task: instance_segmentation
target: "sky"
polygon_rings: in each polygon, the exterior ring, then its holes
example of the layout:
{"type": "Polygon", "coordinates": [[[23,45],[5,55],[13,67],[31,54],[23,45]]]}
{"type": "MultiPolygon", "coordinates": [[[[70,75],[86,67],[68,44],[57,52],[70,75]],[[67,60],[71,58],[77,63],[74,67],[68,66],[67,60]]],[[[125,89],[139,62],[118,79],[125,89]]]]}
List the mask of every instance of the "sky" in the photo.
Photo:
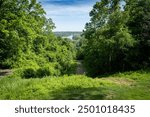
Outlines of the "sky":
{"type": "Polygon", "coordinates": [[[56,31],[81,31],[83,30],[86,23],[87,21],[88,23],[90,19],[89,14],[90,10],[91,11],[93,6],[96,2],[100,0],[38,0],[42,5],[44,9],[46,12],[46,17],[48,18],[52,18],[53,22],[55,23],[56,29],[53,30],[56,31]]]}

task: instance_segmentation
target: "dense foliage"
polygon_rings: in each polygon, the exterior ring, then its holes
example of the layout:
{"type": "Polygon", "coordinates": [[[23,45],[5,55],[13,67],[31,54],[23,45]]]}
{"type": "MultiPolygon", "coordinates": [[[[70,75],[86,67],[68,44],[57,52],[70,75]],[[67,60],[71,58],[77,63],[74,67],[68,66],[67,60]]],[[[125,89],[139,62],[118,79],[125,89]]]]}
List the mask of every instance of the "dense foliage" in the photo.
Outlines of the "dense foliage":
{"type": "Polygon", "coordinates": [[[124,99],[150,99],[150,74],[149,70],[143,70],[131,72],[119,73],[112,75],[109,73],[146,68],[150,67],[150,0],[101,0],[94,5],[93,9],[90,13],[91,18],[90,22],[86,24],[83,34],[79,32],[58,32],[54,34],[52,31],[55,27],[55,26],[51,19],[47,19],[45,16],[45,12],[40,3],[35,0],[0,0],[0,99],[81,99],[124,99]],[[84,72],[91,76],[100,76],[94,79],[83,75],[71,75],[74,71],[83,70],[82,62],[83,58],[86,69],[84,72]],[[72,39],[63,38],[59,36],[67,36],[71,34],[74,35],[72,39]],[[74,58],[78,59],[78,64],[75,64],[74,58]]]}
{"type": "Polygon", "coordinates": [[[131,62],[133,63],[132,67],[140,68],[145,67],[150,67],[150,0],[138,0],[140,1],[134,0],[126,0],[126,5],[125,10],[128,11],[130,19],[128,20],[127,25],[128,27],[131,31],[131,33],[136,41],[138,42],[131,51],[130,58],[131,62]]]}
{"type": "Polygon", "coordinates": [[[82,34],[81,35],[73,36],[73,41],[75,45],[76,49],[76,59],[79,60],[83,60],[84,58],[84,53],[83,55],[84,47],[86,44],[86,40],[82,34]]]}
{"type": "Polygon", "coordinates": [[[41,5],[34,0],[0,0],[0,68],[22,68],[24,72],[22,73],[26,76],[34,77],[34,72],[32,75],[32,71],[37,71],[38,76],[49,75],[58,75],[68,73],[70,73],[70,69],[71,69],[73,64],[73,60],[75,57],[75,51],[74,46],[71,40],[66,39],[58,38],[54,35],[52,31],[55,26],[51,19],[47,19],[45,16],[45,12],[41,5]],[[40,73],[43,71],[48,72],[46,73],[40,73]]]}
{"type": "Polygon", "coordinates": [[[51,18],[47,19],[45,15],[46,14],[40,3],[35,0],[0,0],[0,68],[13,68],[17,69],[16,74],[18,73],[25,78],[51,76],[58,76],[64,74],[69,74],[74,73],[71,71],[75,71],[75,64],[74,60],[77,52],[77,59],[80,60],[84,59],[85,66],[88,74],[92,76],[96,76],[104,74],[137,69],[146,68],[150,66],[150,0],[102,0],[96,3],[93,7],[93,9],[90,13],[91,21],[85,25],[85,30],[81,36],[81,32],[55,32],[55,34],[51,31],[55,28],[55,26],[51,18]],[[67,36],[71,34],[74,35],[72,40],[65,38],[58,37],[54,35],[56,34],[60,36],[67,36]]]}
{"type": "Polygon", "coordinates": [[[86,39],[86,45],[84,49],[85,63],[87,70],[89,75],[94,76],[95,76],[106,73],[111,73],[115,72],[122,71],[147,67],[150,65],[150,57],[149,53],[150,47],[149,41],[150,39],[149,35],[150,35],[150,22],[149,18],[150,10],[150,1],[148,0],[132,0],[134,1],[126,0],[100,0],[102,1],[98,2],[94,5],[93,9],[90,13],[91,19],[89,23],[87,23],[85,28],[84,35],[86,39]]]}

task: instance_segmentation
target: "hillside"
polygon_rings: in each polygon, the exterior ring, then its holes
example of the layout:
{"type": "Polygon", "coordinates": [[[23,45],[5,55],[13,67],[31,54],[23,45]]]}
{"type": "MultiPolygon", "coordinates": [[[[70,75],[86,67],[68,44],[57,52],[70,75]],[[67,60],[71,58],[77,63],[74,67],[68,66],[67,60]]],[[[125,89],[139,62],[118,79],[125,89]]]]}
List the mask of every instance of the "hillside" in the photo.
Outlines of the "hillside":
{"type": "Polygon", "coordinates": [[[120,73],[101,78],[97,78],[93,79],[89,77],[82,75],[65,76],[57,77],[47,77],[42,79],[38,78],[34,79],[9,78],[4,78],[0,79],[0,99],[47,99],[54,99],[58,100],[63,99],[84,100],[91,99],[95,100],[99,99],[103,100],[104,99],[112,99],[116,100],[117,99],[121,100],[138,99],[150,99],[150,72],[148,71],[138,71],[134,72],[130,72],[120,73]]]}
{"type": "Polygon", "coordinates": [[[0,99],[79,99],[146,99],[150,99],[150,71],[142,71],[146,69],[150,69],[150,0],[90,0],[94,2],[91,4],[84,0],[73,0],[74,2],[67,0],[1,0],[0,3],[0,78],[0,99]],[[54,2],[61,5],[57,8],[53,7],[54,2]],[[78,6],[86,5],[81,8],[78,9],[78,6]],[[66,12],[67,8],[72,8],[66,12]],[[44,4],[38,1],[46,2],[44,4]],[[90,7],[91,11],[87,11],[90,7]],[[57,19],[58,19],[62,22],[60,23],[57,19]],[[59,18],[63,16],[63,19],[59,18]],[[80,3],[85,2],[84,4],[80,3]]]}

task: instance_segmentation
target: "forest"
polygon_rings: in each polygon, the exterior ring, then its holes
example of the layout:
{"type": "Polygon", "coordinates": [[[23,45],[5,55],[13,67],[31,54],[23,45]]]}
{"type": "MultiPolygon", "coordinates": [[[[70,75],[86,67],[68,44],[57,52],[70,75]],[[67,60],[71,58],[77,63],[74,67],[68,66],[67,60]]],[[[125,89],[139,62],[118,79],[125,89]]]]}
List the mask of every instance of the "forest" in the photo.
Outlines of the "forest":
{"type": "Polygon", "coordinates": [[[46,18],[46,13],[41,4],[41,3],[36,0],[0,0],[0,99],[41,99],[48,100],[53,99],[57,100],[62,99],[84,100],[89,99],[97,100],[106,99],[115,100],[146,99],[150,99],[150,0],[101,0],[94,5],[93,8],[89,14],[91,20],[85,24],[85,29],[81,32],[65,32],[65,36],[67,35],[74,34],[73,39],[64,38],[63,32],[52,32],[55,28],[55,22],[50,18],[46,18]]]}

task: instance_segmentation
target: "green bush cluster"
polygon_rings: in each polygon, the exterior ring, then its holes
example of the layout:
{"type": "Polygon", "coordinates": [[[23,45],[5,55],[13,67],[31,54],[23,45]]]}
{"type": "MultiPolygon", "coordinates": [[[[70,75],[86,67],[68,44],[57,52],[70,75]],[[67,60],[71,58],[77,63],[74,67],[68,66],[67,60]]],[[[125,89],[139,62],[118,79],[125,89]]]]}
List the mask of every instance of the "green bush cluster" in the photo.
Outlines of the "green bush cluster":
{"type": "Polygon", "coordinates": [[[32,68],[27,68],[29,69],[25,69],[23,72],[23,77],[26,78],[32,78],[36,77],[36,73],[34,69],[32,68]]]}
{"type": "Polygon", "coordinates": [[[17,69],[14,73],[15,73],[14,76],[21,76],[23,78],[40,78],[48,76],[59,76],[65,74],[66,74],[70,75],[75,73],[76,69],[77,62],[76,64],[76,62],[73,62],[69,63],[67,66],[66,64],[66,68],[62,68],[58,63],[44,64],[43,66],[39,67],[29,67],[17,69]]]}
{"type": "Polygon", "coordinates": [[[30,68],[25,69],[21,72],[23,72],[22,75],[23,78],[38,78],[36,77],[40,78],[48,76],[52,76],[59,75],[59,73],[58,75],[55,69],[52,68],[54,67],[43,67],[42,69],[42,67],[38,69],[30,68]]]}

